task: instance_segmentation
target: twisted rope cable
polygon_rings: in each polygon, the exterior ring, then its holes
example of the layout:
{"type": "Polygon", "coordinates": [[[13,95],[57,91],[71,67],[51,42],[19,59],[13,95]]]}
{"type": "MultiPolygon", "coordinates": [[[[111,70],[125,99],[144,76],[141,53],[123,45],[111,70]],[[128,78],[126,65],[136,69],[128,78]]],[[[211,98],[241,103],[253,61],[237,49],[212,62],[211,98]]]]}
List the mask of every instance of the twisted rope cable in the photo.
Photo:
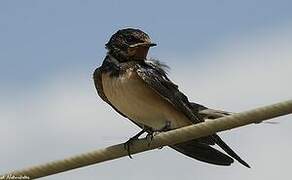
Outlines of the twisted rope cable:
{"type": "MultiPolygon", "coordinates": [[[[192,125],[169,131],[161,133],[155,136],[149,146],[149,140],[145,138],[134,141],[131,147],[131,154],[134,154],[150,150],[164,146],[172,145],[210,135],[218,132],[235,128],[253,123],[257,123],[276,117],[292,113],[292,100],[282,102],[254,109],[213,120],[209,120],[201,123],[192,125]]],[[[29,177],[29,179],[34,179],[82,167],[102,162],[119,158],[128,155],[123,143],[115,145],[106,148],[93,151],[70,157],[60,160],[58,160],[20,170],[14,171],[1,176],[0,177],[16,176],[29,177]]]]}

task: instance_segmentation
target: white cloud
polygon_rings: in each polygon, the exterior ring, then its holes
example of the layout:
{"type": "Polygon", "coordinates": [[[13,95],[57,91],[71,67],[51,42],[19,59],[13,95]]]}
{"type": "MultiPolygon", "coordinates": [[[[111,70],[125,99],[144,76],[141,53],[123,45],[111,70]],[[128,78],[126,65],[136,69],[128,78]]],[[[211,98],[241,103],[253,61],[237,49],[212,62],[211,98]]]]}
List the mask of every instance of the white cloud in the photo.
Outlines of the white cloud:
{"type": "MultiPolygon", "coordinates": [[[[195,97],[194,100],[203,100],[203,102],[212,103],[215,101],[225,102],[239,106],[245,107],[244,104],[245,99],[258,104],[267,103],[292,98],[291,92],[292,88],[292,83],[290,83],[292,75],[292,40],[291,27],[286,27],[270,33],[264,33],[260,35],[251,37],[247,36],[240,37],[229,42],[219,45],[215,51],[208,54],[204,54],[194,59],[188,58],[188,62],[185,63],[184,68],[178,68],[174,69],[176,78],[184,91],[188,93],[191,97],[195,97]]],[[[181,63],[173,60],[172,62],[181,63]]],[[[232,108],[232,110],[241,110],[237,109],[232,108]]],[[[175,63],[173,66],[178,67],[175,63]]]]}

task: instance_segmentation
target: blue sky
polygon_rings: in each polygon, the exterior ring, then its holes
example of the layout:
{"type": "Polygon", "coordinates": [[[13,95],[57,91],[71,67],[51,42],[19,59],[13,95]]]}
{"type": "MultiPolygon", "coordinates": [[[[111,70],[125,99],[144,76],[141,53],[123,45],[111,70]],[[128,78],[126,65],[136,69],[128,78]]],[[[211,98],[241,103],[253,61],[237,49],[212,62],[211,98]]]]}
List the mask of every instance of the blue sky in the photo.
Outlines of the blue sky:
{"type": "MultiPolygon", "coordinates": [[[[163,1],[92,1],[88,0],[78,1],[0,1],[0,123],[0,130],[5,136],[0,136],[0,142],[5,144],[0,151],[1,166],[0,173],[6,171],[56,159],[125,141],[139,129],[115,113],[97,97],[91,77],[94,69],[100,65],[106,52],[104,45],[112,34],[120,28],[127,27],[134,27],[144,29],[158,45],[150,51],[150,57],[161,59],[171,67],[170,76],[192,100],[215,108],[239,111],[292,98],[292,87],[290,81],[292,74],[292,23],[292,1],[265,1],[261,0],[231,1],[226,0],[169,2],[163,1]]],[[[292,150],[290,126],[289,117],[283,117],[280,124],[250,126],[221,134],[223,138],[253,166],[251,170],[245,169],[236,163],[230,167],[219,167],[201,163],[185,157],[167,148],[134,156],[133,161],[125,158],[45,178],[43,179],[73,179],[88,178],[116,179],[125,176],[129,179],[176,179],[180,178],[189,179],[199,178],[204,179],[273,179],[280,177],[289,178],[289,166],[292,156],[286,155],[292,150]]]]}
{"type": "Polygon", "coordinates": [[[152,39],[158,43],[159,47],[153,50],[153,54],[162,58],[166,58],[173,53],[179,55],[198,54],[209,50],[227,39],[247,36],[251,33],[260,34],[266,29],[272,29],[283,24],[290,22],[292,15],[290,8],[292,3],[288,1],[227,1],[223,0],[205,1],[185,1],[179,2],[149,1],[145,2],[129,1],[83,1],[2,1],[0,9],[1,41],[0,45],[1,71],[1,80],[7,80],[4,74],[10,74],[10,83],[17,81],[21,78],[21,82],[34,84],[41,81],[45,76],[49,76],[53,73],[67,69],[91,68],[102,61],[105,52],[104,45],[112,33],[122,27],[132,26],[142,28],[151,35],[152,39]]]}

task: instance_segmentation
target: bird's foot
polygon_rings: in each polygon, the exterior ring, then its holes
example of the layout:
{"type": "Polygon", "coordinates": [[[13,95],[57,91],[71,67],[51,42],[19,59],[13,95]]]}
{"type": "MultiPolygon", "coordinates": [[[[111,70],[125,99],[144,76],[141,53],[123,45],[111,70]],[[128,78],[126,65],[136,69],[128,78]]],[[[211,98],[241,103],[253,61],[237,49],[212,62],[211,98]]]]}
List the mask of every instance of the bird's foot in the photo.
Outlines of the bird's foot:
{"type": "MultiPolygon", "coordinates": [[[[157,130],[154,130],[148,133],[146,137],[148,140],[148,146],[150,146],[152,141],[154,137],[155,136],[162,132],[170,130],[171,126],[171,122],[170,121],[166,121],[165,126],[164,125],[161,129],[157,130]]],[[[160,149],[164,148],[162,147],[158,148],[160,149]]]]}
{"type": "Polygon", "coordinates": [[[131,160],[132,158],[130,150],[130,146],[132,145],[133,141],[137,140],[139,138],[130,138],[129,140],[124,143],[124,149],[127,150],[128,156],[131,160]]]}
{"type": "Polygon", "coordinates": [[[143,129],[138,133],[134,136],[129,139],[129,140],[124,143],[124,149],[127,150],[128,155],[131,160],[132,158],[130,150],[130,147],[133,143],[133,141],[138,140],[141,135],[147,131],[147,129],[143,128],[145,129],[143,129]]]}

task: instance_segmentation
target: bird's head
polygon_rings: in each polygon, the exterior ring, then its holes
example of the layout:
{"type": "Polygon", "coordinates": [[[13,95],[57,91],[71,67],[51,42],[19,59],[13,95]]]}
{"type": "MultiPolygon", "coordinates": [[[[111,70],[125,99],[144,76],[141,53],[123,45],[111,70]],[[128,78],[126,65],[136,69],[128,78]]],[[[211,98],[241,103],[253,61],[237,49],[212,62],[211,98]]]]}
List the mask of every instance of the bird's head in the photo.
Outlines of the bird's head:
{"type": "Polygon", "coordinates": [[[108,50],[108,53],[116,58],[118,61],[123,62],[137,60],[145,60],[148,52],[149,48],[157,45],[154,43],[152,43],[150,37],[144,32],[138,29],[128,28],[124,29],[122,29],[118,31],[114,34],[111,37],[108,43],[105,45],[108,50]]]}

